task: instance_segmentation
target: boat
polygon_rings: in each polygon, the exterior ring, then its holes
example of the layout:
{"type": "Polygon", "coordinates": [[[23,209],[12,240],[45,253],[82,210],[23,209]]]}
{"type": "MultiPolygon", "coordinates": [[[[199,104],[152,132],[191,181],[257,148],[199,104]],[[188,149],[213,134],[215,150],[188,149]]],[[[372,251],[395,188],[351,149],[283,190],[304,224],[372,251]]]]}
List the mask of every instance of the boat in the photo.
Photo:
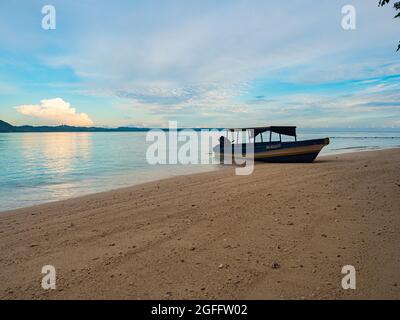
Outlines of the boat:
{"type": "Polygon", "coordinates": [[[254,157],[254,161],[273,162],[304,162],[309,163],[314,161],[323,147],[329,144],[329,138],[314,139],[298,141],[297,138],[296,126],[269,126],[265,127],[239,128],[231,128],[227,129],[226,137],[222,135],[219,139],[219,144],[214,147],[213,151],[220,156],[220,160],[224,162],[227,157],[236,157],[238,155],[242,158],[254,157]],[[282,136],[294,137],[294,141],[283,141],[282,136]],[[273,140],[273,134],[278,135],[278,139],[273,140]],[[230,134],[232,138],[232,143],[229,138],[230,134]],[[264,136],[269,133],[269,138],[264,136]]]}

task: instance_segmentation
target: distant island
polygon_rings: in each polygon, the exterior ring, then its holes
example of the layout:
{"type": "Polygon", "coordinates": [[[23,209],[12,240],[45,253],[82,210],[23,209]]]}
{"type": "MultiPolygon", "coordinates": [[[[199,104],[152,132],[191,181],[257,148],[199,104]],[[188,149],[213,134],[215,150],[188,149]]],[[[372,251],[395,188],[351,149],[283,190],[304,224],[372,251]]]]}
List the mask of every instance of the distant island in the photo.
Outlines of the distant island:
{"type": "MultiPolygon", "coordinates": [[[[54,126],[34,126],[28,125],[18,126],[14,126],[7,122],[0,120],[0,133],[8,133],[41,132],[45,133],[46,132],[146,132],[153,129],[158,129],[168,131],[168,128],[156,128],[134,127],[119,127],[115,128],[93,127],[80,127],[64,125],[54,126]]],[[[179,128],[176,130],[180,131],[186,129],[190,129],[196,131],[214,129],[221,130],[224,128],[179,128]]]]}
{"type": "MultiPolygon", "coordinates": [[[[0,120],[0,133],[13,133],[44,132],[42,133],[51,132],[146,132],[153,129],[158,129],[168,131],[168,128],[142,127],[119,127],[115,128],[93,127],[79,127],[66,125],[52,126],[34,126],[28,125],[18,126],[14,126],[7,122],[0,120]]],[[[325,129],[331,132],[400,132],[400,128],[395,127],[391,128],[324,128],[325,129]]],[[[176,129],[179,131],[187,129],[196,131],[216,129],[217,130],[226,130],[222,127],[216,128],[207,127],[197,128],[181,128],[176,129]]],[[[304,128],[303,131],[312,132],[320,132],[323,128],[304,128]]]]}
{"type": "Polygon", "coordinates": [[[123,132],[130,131],[137,132],[137,131],[141,132],[150,130],[150,128],[128,127],[109,128],[97,127],[80,127],[64,125],[54,126],[32,126],[28,125],[18,126],[14,126],[4,121],[0,120],[0,133],[25,132],[123,132]]]}

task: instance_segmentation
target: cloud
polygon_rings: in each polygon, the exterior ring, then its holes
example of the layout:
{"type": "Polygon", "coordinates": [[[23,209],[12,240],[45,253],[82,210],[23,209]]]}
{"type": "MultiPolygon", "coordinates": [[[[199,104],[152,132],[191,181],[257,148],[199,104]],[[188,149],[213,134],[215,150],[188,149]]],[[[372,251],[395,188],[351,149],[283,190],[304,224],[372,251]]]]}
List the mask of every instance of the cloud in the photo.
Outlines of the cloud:
{"type": "Polygon", "coordinates": [[[89,126],[93,125],[93,122],[86,113],[77,113],[75,108],[71,107],[70,103],[67,102],[60,98],[56,98],[52,99],[45,99],[41,100],[39,104],[35,105],[22,105],[15,107],[18,112],[22,114],[41,119],[46,120],[52,124],[60,124],[76,126],[89,126]]]}
{"type": "Polygon", "coordinates": [[[7,31],[0,34],[0,41],[4,47],[29,52],[42,64],[52,71],[71,69],[79,80],[77,88],[63,86],[69,94],[85,95],[111,100],[113,106],[122,109],[139,123],[147,123],[151,120],[160,123],[170,120],[179,120],[182,125],[191,126],[203,125],[208,126],[240,125],[247,121],[245,125],[294,122],[302,123],[305,118],[312,126],[328,121],[332,124],[340,124],[344,114],[351,120],[359,107],[373,122],[377,114],[367,103],[373,101],[391,104],[396,102],[396,97],[389,97],[387,87],[370,87],[377,95],[372,97],[360,92],[352,95],[351,101],[341,93],[353,93],[373,83],[382,85],[382,79],[373,80],[369,78],[400,73],[399,57],[394,53],[398,30],[391,8],[378,8],[374,1],[352,0],[357,10],[357,30],[346,31],[341,28],[341,8],[347,1],[330,1],[296,0],[285,2],[255,0],[250,3],[240,0],[219,2],[208,0],[193,2],[177,0],[136,2],[120,0],[118,6],[111,6],[106,2],[89,0],[84,3],[54,0],[55,7],[69,19],[63,19],[63,27],[50,34],[34,27],[26,31],[26,24],[21,25],[17,21],[25,21],[30,27],[38,24],[29,5],[22,8],[10,1],[3,12],[15,12],[18,16],[0,18],[0,27],[7,31]],[[315,92],[315,88],[335,82],[364,79],[364,85],[355,88],[350,82],[339,91],[315,92]],[[287,83],[284,92],[277,92],[275,82],[287,83]],[[104,13],[113,23],[104,23],[104,13]],[[262,88],[254,88],[258,82],[264,82],[262,88]],[[245,91],[251,91],[252,102],[245,91]]]}
{"type": "MultiPolygon", "coordinates": [[[[263,79],[300,84],[308,83],[313,86],[343,80],[364,79],[372,77],[399,73],[399,66],[394,57],[382,53],[385,47],[391,55],[391,48],[396,31],[387,12],[378,9],[374,4],[355,1],[358,18],[357,32],[346,32],[341,27],[341,3],[329,2],[311,3],[313,10],[298,0],[287,4],[256,1],[249,6],[240,1],[232,1],[219,6],[206,1],[199,6],[173,2],[155,12],[145,5],[119,15],[121,8],[113,8],[115,15],[121,18],[112,25],[104,26],[95,19],[90,25],[78,15],[76,20],[83,30],[82,37],[71,39],[71,49],[66,53],[43,58],[46,62],[56,67],[68,66],[93,85],[94,93],[109,92],[109,96],[130,104],[137,115],[139,111],[159,120],[179,120],[184,125],[206,124],[219,126],[246,121],[271,121],[271,113],[276,115],[277,122],[286,122],[290,117],[298,121],[314,118],[317,125],[323,116],[335,123],[341,122],[334,115],[336,110],[348,112],[340,105],[332,107],[332,95],[321,96],[315,95],[307,101],[298,101],[290,90],[273,103],[267,101],[275,89],[267,87],[260,92],[254,92],[254,96],[265,95],[257,108],[243,98],[256,80],[263,79]],[[140,17],[145,17],[152,11],[154,24],[149,25],[140,17]],[[128,12],[137,12],[144,10],[133,19],[128,12]],[[363,17],[368,17],[370,23],[364,23],[363,17]],[[373,37],[378,31],[381,36],[373,37]],[[178,12],[182,13],[175,19],[178,12]]],[[[355,117],[349,109],[349,119],[355,117]]]]}
{"type": "MultiPolygon", "coordinates": [[[[350,62],[349,52],[369,52],[371,48],[392,45],[398,29],[392,25],[390,12],[377,8],[376,4],[358,0],[354,1],[359,19],[356,32],[344,31],[341,27],[341,3],[310,1],[295,1],[288,3],[274,3],[270,1],[253,1],[251,5],[238,1],[229,1],[220,6],[213,1],[203,1],[200,5],[188,4],[184,1],[142,4],[133,4],[129,1],[122,1],[118,7],[111,7],[106,3],[96,3],[95,10],[109,12],[110,17],[119,17],[110,24],[104,24],[102,19],[93,19],[88,23],[87,13],[79,4],[67,4],[74,9],[74,24],[82,31],[77,38],[67,34],[69,46],[62,54],[44,55],[44,60],[52,66],[71,66],[81,77],[96,81],[99,86],[115,86],[117,91],[127,84],[128,89],[136,89],[144,83],[154,87],[156,82],[162,80],[178,87],[188,83],[196,85],[200,82],[234,83],[256,78],[277,70],[297,66],[303,67],[294,76],[312,80],[354,75],[353,69],[365,69],[356,65],[359,54],[350,62]],[[150,14],[152,23],[148,23],[150,14]],[[343,60],[339,54],[344,54],[343,60]]],[[[365,53],[367,65],[377,58],[365,53]]]]}
{"type": "Polygon", "coordinates": [[[260,125],[268,119],[268,123],[276,124],[301,125],[301,127],[367,127],[375,126],[380,127],[389,127],[398,126],[398,121],[400,109],[400,84],[397,83],[398,79],[393,79],[385,83],[349,92],[329,94],[324,92],[318,93],[296,94],[291,94],[264,102],[251,101],[249,107],[253,113],[246,120],[260,125]]]}

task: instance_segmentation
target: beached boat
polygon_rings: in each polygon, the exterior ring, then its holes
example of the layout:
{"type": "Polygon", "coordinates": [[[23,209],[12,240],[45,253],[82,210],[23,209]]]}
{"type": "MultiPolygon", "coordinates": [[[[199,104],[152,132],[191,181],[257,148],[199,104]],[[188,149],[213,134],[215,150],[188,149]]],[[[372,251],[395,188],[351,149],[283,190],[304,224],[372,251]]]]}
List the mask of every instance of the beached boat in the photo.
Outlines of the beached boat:
{"type": "Polygon", "coordinates": [[[268,127],[240,128],[241,129],[232,128],[227,130],[227,135],[219,138],[220,143],[213,148],[213,152],[220,155],[220,159],[223,160],[227,157],[232,157],[236,150],[235,159],[241,152],[241,157],[248,158],[254,156],[254,161],[275,162],[312,162],[316,158],[323,147],[329,144],[329,138],[325,138],[297,141],[296,126],[270,126],[268,127]],[[282,141],[282,136],[289,136],[294,137],[294,141],[282,141]],[[273,133],[278,134],[279,140],[273,141],[273,133]],[[265,139],[264,134],[269,132],[269,138],[265,139]],[[232,136],[232,140],[228,139],[232,136]]]}

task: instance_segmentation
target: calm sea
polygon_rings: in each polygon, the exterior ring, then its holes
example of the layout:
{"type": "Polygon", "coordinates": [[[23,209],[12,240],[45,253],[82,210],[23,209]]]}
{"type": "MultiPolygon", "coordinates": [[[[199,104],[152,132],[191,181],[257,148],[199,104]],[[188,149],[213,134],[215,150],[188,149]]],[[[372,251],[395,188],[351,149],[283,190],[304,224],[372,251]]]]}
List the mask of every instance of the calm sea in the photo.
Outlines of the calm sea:
{"type": "MultiPolygon", "coordinates": [[[[149,165],[146,159],[146,150],[151,143],[146,143],[146,133],[140,132],[100,132],[92,133],[0,133],[0,211],[60,200],[86,194],[110,190],[122,187],[173,176],[205,171],[216,170],[219,165],[149,165]]],[[[299,139],[308,139],[324,137],[331,137],[331,143],[328,147],[324,148],[322,154],[349,152],[394,147],[400,147],[400,132],[384,132],[374,131],[368,132],[354,131],[304,130],[299,132],[299,139]]],[[[202,157],[206,158],[210,157],[209,152],[203,152],[202,157]]]]}

